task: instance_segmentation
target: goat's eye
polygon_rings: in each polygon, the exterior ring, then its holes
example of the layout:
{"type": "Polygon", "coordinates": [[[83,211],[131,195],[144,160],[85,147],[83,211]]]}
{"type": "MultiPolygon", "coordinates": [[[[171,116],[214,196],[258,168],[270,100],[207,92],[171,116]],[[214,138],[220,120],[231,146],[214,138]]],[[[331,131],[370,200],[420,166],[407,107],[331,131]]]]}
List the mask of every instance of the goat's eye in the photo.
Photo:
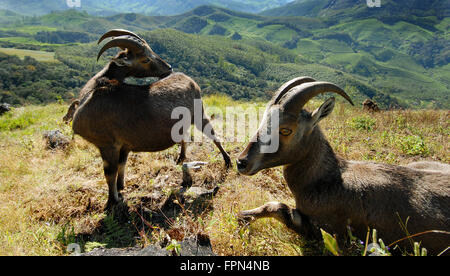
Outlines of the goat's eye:
{"type": "Polygon", "coordinates": [[[292,134],[292,130],[285,128],[284,128],[280,130],[280,134],[284,136],[288,136],[292,134]]]}
{"type": "Polygon", "coordinates": [[[143,60],[143,63],[149,63],[151,60],[149,58],[145,58],[147,59],[143,60]]]}

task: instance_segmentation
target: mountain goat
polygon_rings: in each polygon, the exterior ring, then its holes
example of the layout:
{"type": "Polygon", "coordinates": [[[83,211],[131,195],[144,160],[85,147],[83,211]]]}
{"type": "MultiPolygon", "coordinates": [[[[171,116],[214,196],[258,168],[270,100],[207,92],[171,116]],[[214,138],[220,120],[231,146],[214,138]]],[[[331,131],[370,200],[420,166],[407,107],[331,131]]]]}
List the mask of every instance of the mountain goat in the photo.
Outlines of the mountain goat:
{"type": "MultiPolygon", "coordinates": [[[[104,52],[106,48],[115,46],[124,47],[130,50],[121,53],[100,72],[89,81],[80,93],[80,98],[77,103],[78,107],[72,108],[73,116],[73,131],[96,146],[99,150],[104,164],[104,171],[109,189],[108,209],[122,200],[120,192],[124,187],[125,168],[129,152],[155,152],[167,149],[176,144],[172,137],[172,129],[179,120],[172,119],[172,113],[175,108],[182,107],[190,111],[194,115],[194,102],[200,102],[202,120],[194,125],[207,136],[212,139],[221,152],[227,167],[231,167],[231,159],[218,140],[203,109],[200,87],[189,77],[181,73],[170,74],[172,70],[170,66],[154,55],[142,41],[132,36],[114,38],[100,50],[99,56],[104,52]],[[152,76],[161,77],[160,81],[144,86],[130,85],[120,81],[121,77],[128,76],[131,71],[133,76],[152,76]],[[152,61],[138,61],[146,57],[152,61]],[[136,61],[141,65],[134,69],[136,61]]],[[[179,161],[183,160],[185,156],[185,142],[181,141],[182,152],[179,161]]],[[[113,31],[106,35],[121,34],[124,31],[113,31]]]]}
{"type": "MultiPolygon", "coordinates": [[[[246,175],[253,175],[264,169],[280,166],[284,166],[284,177],[296,201],[296,208],[291,208],[282,203],[272,202],[253,210],[243,211],[238,215],[245,221],[268,217],[276,218],[293,230],[305,236],[317,231],[316,225],[343,238],[347,232],[347,226],[351,227],[358,237],[364,238],[369,228],[375,228],[386,242],[394,242],[408,235],[399,226],[400,219],[404,221],[408,219],[407,230],[412,234],[420,233],[430,230],[450,231],[450,176],[447,165],[434,163],[414,164],[411,168],[371,162],[347,161],[337,156],[318,126],[319,122],[331,114],[335,105],[335,98],[330,98],[321,106],[311,113],[303,109],[306,103],[319,94],[327,92],[337,93],[353,104],[349,96],[339,87],[331,83],[314,81],[310,78],[297,78],[283,85],[267,107],[262,124],[253,139],[241,154],[237,162],[239,173],[246,175]],[[271,133],[271,137],[279,137],[280,145],[277,153],[262,153],[261,148],[264,144],[259,137],[265,133],[271,133]],[[279,114],[279,129],[270,129],[270,120],[275,111],[279,114]]],[[[450,246],[450,235],[433,233],[417,237],[430,252],[438,253],[450,246]]]]}

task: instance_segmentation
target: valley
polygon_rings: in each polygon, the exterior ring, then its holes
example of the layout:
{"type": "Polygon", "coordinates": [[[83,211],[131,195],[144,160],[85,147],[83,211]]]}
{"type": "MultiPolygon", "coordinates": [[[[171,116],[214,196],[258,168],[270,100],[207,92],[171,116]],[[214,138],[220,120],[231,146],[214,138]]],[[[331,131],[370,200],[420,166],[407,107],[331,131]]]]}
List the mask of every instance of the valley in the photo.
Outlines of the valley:
{"type": "Polygon", "coordinates": [[[218,7],[202,6],[184,14],[172,16],[147,16],[133,13],[99,17],[74,10],[55,12],[39,17],[23,17],[0,26],[0,47],[56,52],[55,57],[73,69],[78,68],[76,62],[69,64],[67,53],[73,53],[73,58],[90,64],[85,70],[99,68],[87,58],[94,52],[95,42],[104,31],[114,28],[129,29],[152,39],[152,46],[180,70],[196,77],[205,90],[225,93],[236,99],[266,98],[282,82],[294,76],[309,75],[333,81],[350,90],[359,102],[371,97],[385,107],[448,108],[450,103],[448,90],[450,86],[449,56],[450,47],[448,42],[450,18],[424,18],[422,24],[403,21],[387,22],[377,18],[336,20],[329,17],[276,17],[238,12],[218,7]],[[196,61],[196,68],[184,65],[191,64],[193,57],[198,50],[196,45],[209,45],[203,48],[205,55],[196,61]],[[246,55],[238,54],[239,49],[245,49],[246,55]],[[227,49],[215,51],[223,45],[227,45],[227,49]],[[181,40],[190,47],[179,46],[181,40]],[[229,55],[222,52],[234,52],[229,55]]]}

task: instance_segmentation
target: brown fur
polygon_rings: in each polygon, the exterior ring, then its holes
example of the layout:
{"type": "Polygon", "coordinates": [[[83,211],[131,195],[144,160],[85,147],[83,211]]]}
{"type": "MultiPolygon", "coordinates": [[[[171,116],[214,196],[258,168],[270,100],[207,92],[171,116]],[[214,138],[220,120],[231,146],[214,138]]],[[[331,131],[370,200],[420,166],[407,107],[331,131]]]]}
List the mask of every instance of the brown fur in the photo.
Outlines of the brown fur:
{"type": "MultiPolygon", "coordinates": [[[[161,151],[172,147],[176,143],[172,140],[171,133],[172,127],[178,120],[171,119],[172,110],[177,107],[187,107],[194,116],[194,99],[201,99],[200,88],[192,79],[181,73],[175,73],[148,86],[137,86],[124,84],[116,85],[106,82],[107,71],[104,70],[91,79],[82,91],[80,105],[74,114],[73,127],[74,133],[79,135],[99,148],[104,162],[105,175],[110,189],[108,207],[120,201],[119,191],[123,188],[124,180],[124,170],[127,158],[129,152],[152,152],[161,151]]],[[[231,163],[230,158],[223,149],[215,135],[210,137],[221,151],[228,167],[231,163]]],[[[197,127],[202,129],[210,122],[204,114],[203,125],[197,127]]],[[[182,146],[182,157],[184,150],[182,146]]]]}
{"type": "MultiPolygon", "coordinates": [[[[399,225],[401,220],[404,224],[408,219],[407,230],[411,235],[431,230],[440,230],[450,232],[450,174],[445,169],[448,165],[437,163],[414,164],[410,167],[397,166],[370,162],[347,161],[337,156],[324,136],[317,123],[332,112],[335,99],[328,100],[314,112],[310,113],[300,107],[296,116],[284,113],[284,102],[268,105],[266,116],[276,109],[280,111],[280,129],[286,128],[292,130],[292,134],[287,137],[280,135],[280,147],[277,153],[269,154],[260,153],[260,142],[251,142],[238,159],[238,169],[242,174],[253,175],[265,168],[284,166],[284,176],[296,202],[296,209],[286,208],[285,204],[271,203],[256,209],[242,212],[239,216],[246,221],[264,217],[274,217],[284,223],[291,229],[303,235],[317,236],[317,230],[313,230],[312,224],[342,237],[346,236],[348,223],[360,239],[364,239],[369,227],[377,229],[380,237],[388,244],[408,236],[399,225]]],[[[432,253],[439,253],[450,246],[450,235],[440,234],[428,234],[414,238],[432,253]]],[[[265,133],[268,126],[264,124],[257,133],[265,133]]]]}

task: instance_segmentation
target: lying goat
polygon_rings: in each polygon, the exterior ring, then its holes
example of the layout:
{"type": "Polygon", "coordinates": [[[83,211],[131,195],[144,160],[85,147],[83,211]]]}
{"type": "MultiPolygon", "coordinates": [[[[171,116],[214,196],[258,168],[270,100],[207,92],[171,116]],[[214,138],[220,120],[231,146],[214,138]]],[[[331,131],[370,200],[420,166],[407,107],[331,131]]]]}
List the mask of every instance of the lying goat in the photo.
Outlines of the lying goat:
{"type": "MultiPolygon", "coordinates": [[[[264,169],[280,166],[284,166],[284,177],[295,198],[297,208],[293,209],[281,203],[273,202],[253,210],[241,212],[240,216],[244,221],[267,217],[276,218],[293,230],[303,235],[310,235],[318,230],[315,225],[344,238],[348,222],[358,237],[364,239],[369,227],[377,229],[384,242],[394,242],[408,235],[399,226],[400,218],[404,222],[408,218],[407,229],[412,235],[430,230],[450,231],[450,176],[447,165],[432,163],[413,164],[412,168],[369,162],[349,161],[339,158],[335,153],[317,124],[332,113],[335,103],[335,98],[328,99],[322,106],[311,113],[303,109],[306,103],[319,94],[326,92],[333,92],[339,94],[353,104],[349,97],[342,89],[331,83],[317,82],[310,78],[299,78],[286,83],[278,92],[268,106],[261,126],[253,140],[242,153],[237,161],[238,169],[243,175],[253,175],[264,169]],[[280,145],[277,153],[262,153],[261,148],[264,144],[260,138],[266,133],[271,133],[272,137],[279,137],[280,145]],[[279,112],[279,129],[269,131],[271,120],[275,112],[279,112]]],[[[433,233],[417,237],[428,250],[434,253],[438,253],[450,246],[450,235],[433,233]]]]}

